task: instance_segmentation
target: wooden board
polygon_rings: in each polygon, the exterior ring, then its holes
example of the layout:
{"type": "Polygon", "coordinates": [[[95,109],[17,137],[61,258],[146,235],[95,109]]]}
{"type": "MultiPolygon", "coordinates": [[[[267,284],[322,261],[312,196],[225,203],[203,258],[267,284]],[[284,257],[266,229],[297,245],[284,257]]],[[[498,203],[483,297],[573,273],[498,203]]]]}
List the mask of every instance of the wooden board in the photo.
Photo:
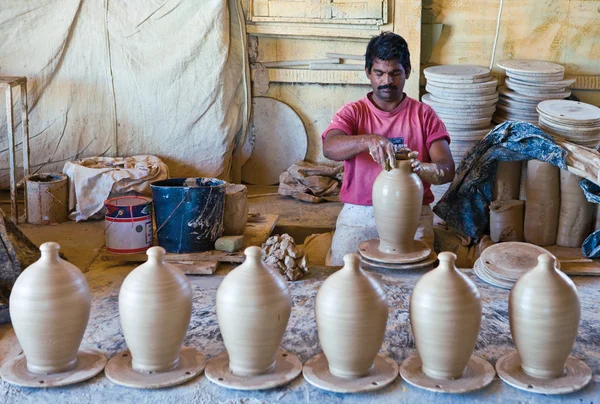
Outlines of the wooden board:
{"type": "Polygon", "coordinates": [[[569,276],[600,276],[600,259],[590,259],[583,256],[581,248],[571,248],[554,245],[546,247],[545,248],[556,256],[561,263],[561,270],[569,276]]]}
{"type": "MultiPolygon", "coordinates": [[[[205,252],[181,254],[169,253],[165,255],[165,261],[174,264],[186,274],[211,274],[216,271],[219,262],[240,263],[244,262],[245,258],[243,250],[231,253],[221,251],[214,250],[205,252]]],[[[273,230],[280,215],[268,214],[266,215],[250,216],[244,232],[246,242],[246,246],[261,246],[267,239],[273,230]]],[[[145,262],[148,257],[144,254],[118,255],[107,254],[103,254],[101,258],[104,261],[137,262],[145,262]]]]}

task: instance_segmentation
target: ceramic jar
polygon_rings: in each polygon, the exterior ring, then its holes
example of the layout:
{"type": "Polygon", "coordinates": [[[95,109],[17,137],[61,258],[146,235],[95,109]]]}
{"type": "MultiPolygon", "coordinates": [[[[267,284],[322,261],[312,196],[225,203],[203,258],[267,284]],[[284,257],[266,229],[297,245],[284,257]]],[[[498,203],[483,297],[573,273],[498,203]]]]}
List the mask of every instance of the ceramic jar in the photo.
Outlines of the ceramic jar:
{"type": "Polygon", "coordinates": [[[23,271],[14,284],[10,297],[9,309],[13,327],[26,357],[28,370],[33,373],[42,374],[59,373],[74,368],[77,362],[77,355],[89,318],[91,306],[91,294],[85,277],[77,267],[59,257],[60,245],[54,242],[48,242],[40,245],[41,258],[23,271]]]}
{"type": "Polygon", "coordinates": [[[576,288],[572,280],[556,268],[556,262],[554,257],[548,254],[543,254],[538,257],[538,265],[521,276],[512,288],[509,298],[509,316],[511,332],[513,339],[521,360],[521,365],[525,373],[531,376],[539,378],[556,378],[563,374],[564,365],[573,346],[578,330],[580,318],[580,302],[576,288]]]}
{"type": "Polygon", "coordinates": [[[558,224],[558,218],[560,206],[560,183],[559,168],[549,163],[536,160],[529,160],[527,164],[527,175],[526,196],[524,226],[524,237],[527,242],[542,246],[551,245],[555,244],[558,224]]]}
{"type": "Polygon", "coordinates": [[[417,350],[421,358],[423,366],[423,372],[430,377],[440,379],[455,379],[461,376],[473,352],[480,328],[482,309],[480,294],[473,281],[455,268],[456,255],[449,252],[443,252],[438,255],[439,266],[422,277],[415,286],[410,301],[410,320],[417,350]]]}
{"type": "Polygon", "coordinates": [[[421,213],[423,198],[423,185],[419,177],[412,170],[410,160],[397,159],[392,170],[388,171],[383,170],[376,179],[373,186],[372,195],[374,214],[376,225],[380,240],[379,250],[385,253],[401,254],[413,252],[414,237],[418,227],[421,213]]]}
{"type": "Polygon", "coordinates": [[[119,292],[119,310],[121,325],[126,342],[132,356],[133,369],[142,372],[157,372],[170,370],[178,365],[180,351],[191,319],[192,303],[192,291],[190,283],[184,274],[176,267],[164,261],[165,250],[161,247],[151,247],[147,252],[148,258],[147,262],[137,267],[125,279],[119,292]]]}
{"type": "Polygon", "coordinates": [[[217,319],[230,362],[230,370],[238,376],[252,376],[266,373],[274,369],[276,356],[289,320],[292,304],[291,295],[286,282],[280,274],[262,261],[262,252],[259,247],[253,246],[245,249],[246,261],[227,275],[217,290],[216,307],[217,319]]]}
{"type": "Polygon", "coordinates": [[[580,185],[582,178],[565,170],[561,170],[560,175],[560,188],[561,202],[557,234],[556,244],[565,247],[581,247],[583,242],[591,232],[594,218],[594,205],[587,200],[583,191],[580,185]]]}
{"type": "Polygon", "coordinates": [[[334,376],[349,378],[358,378],[368,373],[383,342],[388,316],[388,304],[385,291],[373,276],[362,270],[359,266],[359,256],[355,254],[346,254],[344,258],[345,267],[327,278],[317,293],[315,305],[315,314],[319,339],[320,343],[328,362],[330,371],[334,376]]]}
{"type": "Polygon", "coordinates": [[[223,221],[223,235],[227,236],[232,235],[239,235],[243,234],[245,227],[247,223],[249,210],[247,194],[247,188],[245,185],[237,184],[227,184],[226,187],[225,203],[223,221]]]}
{"type": "Polygon", "coordinates": [[[524,212],[525,202],[520,200],[498,200],[490,204],[490,236],[493,242],[523,241],[523,232],[524,212]]]}
{"type": "Polygon", "coordinates": [[[519,199],[521,172],[521,161],[499,161],[497,166],[496,175],[492,192],[492,201],[501,200],[515,200],[519,199]]]}

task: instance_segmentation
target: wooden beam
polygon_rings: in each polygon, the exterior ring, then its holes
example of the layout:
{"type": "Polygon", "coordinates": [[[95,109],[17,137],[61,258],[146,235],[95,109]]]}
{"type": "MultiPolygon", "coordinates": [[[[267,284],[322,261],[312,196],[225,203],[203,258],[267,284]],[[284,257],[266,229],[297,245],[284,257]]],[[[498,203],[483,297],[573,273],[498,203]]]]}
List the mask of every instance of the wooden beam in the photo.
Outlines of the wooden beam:
{"type": "Polygon", "coordinates": [[[406,83],[404,91],[411,97],[418,100],[419,96],[420,61],[421,45],[421,26],[422,4],[422,0],[395,0],[394,25],[393,31],[400,35],[407,41],[411,56],[410,58],[412,71],[409,78],[406,83]]]}

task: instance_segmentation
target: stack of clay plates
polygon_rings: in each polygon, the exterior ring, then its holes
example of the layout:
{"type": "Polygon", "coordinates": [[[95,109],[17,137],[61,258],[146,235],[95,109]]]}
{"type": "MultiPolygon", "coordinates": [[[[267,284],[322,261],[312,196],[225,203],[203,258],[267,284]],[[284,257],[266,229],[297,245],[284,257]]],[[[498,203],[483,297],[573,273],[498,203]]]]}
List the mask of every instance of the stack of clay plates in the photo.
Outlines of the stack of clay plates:
{"type": "Polygon", "coordinates": [[[539,115],[539,127],[550,134],[555,135],[573,143],[592,148],[597,149],[600,143],[600,108],[592,105],[580,102],[567,100],[550,100],[541,102],[537,107],[539,115]]]}
{"type": "MultiPolygon", "coordinates": [[[[474,271],[479,278],[488,283],[501,288],[510,289],[519,278],[523,274],[536,266],[538,262],[537,259],[540,254],[548,254],[555,256],[543,248],[532,244],[521,242],[505,242],[492,245],[485,249],[474,265],[474,271]]],[[[557,259],[557,265],[560,265],[557,259]]]]}
{"type": "Polygon", "coordinates": [[[504,85],[499,88],[499,99],[494,117],[494,122],[501,123],[508,120],[523,121],[538,125],[538,113],[535,108],[539,102],[552,99],[564,99],[570,95],[569,86],[576,80],[572,79],[564,79],[564,67],[558,64],[544,61],[515,59],[498,62],[498,66],[506,70],[507,77],[504,85]]]}
{"type": "Polygon", "coordinates": [[[451,136],[451,149],[455,162],[458,163],[473,146],[491,130],[490,122],[498,99],[498,94],[496,90],[497,80],[492,77],[489,69],[483,67],[468,65],[444,65],[425,68],[424,73],[427,80],[426,90],[429,92],[423,96],[422,101],[433,108],[436,113],[444,123],[451,136]]]}

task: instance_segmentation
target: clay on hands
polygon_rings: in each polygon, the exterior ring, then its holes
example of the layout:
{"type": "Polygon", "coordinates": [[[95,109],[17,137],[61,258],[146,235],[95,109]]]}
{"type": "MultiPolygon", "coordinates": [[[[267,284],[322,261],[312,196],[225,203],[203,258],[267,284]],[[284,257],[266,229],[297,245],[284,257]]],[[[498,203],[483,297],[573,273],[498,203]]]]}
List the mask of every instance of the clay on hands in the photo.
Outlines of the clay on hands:
{"type": "Polygon", "coordinates": [[[367,143],[369,153],[375,162],[381,165],[384,170],[389,171],[394,167],[395,157],[394,145],[385,137],[378,135],[368,135],[364,138],[367,143]]]}

